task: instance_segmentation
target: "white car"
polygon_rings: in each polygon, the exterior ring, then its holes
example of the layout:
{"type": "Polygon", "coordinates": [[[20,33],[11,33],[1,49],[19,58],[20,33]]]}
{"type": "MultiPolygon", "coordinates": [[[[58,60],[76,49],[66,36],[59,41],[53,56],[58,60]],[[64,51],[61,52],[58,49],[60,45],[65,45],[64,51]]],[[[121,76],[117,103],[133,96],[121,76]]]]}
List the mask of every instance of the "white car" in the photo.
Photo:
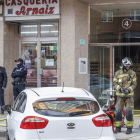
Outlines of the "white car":
{"type": "Polygon", "coordinates": [[[48,88],[43,88],[27,89],[21,92],[14,103],[12,110],[10,105],[3,106],[3,109],[9,113],[7,117],[7,140],[116,140],[112,130],[111,121],[107,115],[103,112],[98,103],[91,93],[83,89],[64,87],[63,91],[61,87],[60,87],[46,87],[48,88]]]}

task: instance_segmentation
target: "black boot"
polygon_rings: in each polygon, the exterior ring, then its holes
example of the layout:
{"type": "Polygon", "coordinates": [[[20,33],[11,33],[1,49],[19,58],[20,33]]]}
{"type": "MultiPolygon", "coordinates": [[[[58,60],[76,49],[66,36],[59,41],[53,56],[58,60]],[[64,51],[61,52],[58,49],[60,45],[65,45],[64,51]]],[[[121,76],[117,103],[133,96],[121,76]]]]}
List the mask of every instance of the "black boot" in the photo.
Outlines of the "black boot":
{"type": "Polygon", "coordinates": [[[116,127],[116,129],[114,131],[115,134],[119,133],[120,131],[121,133],[121,127],[116,127]]]}
{"type": "Polygon", "coordinates": [[[131,134],[132,132],[132,128],[127,128],[126,134],[131,134]]]}

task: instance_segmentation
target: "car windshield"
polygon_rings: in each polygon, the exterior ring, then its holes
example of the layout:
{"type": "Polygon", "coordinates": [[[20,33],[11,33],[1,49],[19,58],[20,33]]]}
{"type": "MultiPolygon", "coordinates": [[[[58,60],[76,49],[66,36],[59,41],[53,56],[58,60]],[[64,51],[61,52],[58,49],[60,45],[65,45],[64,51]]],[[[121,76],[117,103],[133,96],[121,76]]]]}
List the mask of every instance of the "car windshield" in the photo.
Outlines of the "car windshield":
{"type": "Polygon", "coordinates": [[[98,112],[99,111],[99,107],[96,101],[89,101],[77,100],[73,100],[71,101],[45,101],[37,102],[33,103],[33,108],[36,113],[46,116],[61,117],[72,117],[85,116],[92,115],[98,112]]]}

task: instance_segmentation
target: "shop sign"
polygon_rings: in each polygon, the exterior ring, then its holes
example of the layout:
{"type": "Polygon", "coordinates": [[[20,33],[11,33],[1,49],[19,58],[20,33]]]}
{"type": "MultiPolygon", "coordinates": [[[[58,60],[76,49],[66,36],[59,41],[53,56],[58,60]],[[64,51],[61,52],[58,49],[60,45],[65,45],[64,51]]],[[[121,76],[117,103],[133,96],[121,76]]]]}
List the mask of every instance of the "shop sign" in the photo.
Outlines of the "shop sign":
{"type": "Polygon", "coordinates": [[[37,15],[44,15],[59,14],[59,0],[5,0],[5,16],[20,16],[37,15]]]}
{"type": "Polygon", "coordinates": [[[54,66],[54,59],[45,59],[45,66],[54,66]]]}

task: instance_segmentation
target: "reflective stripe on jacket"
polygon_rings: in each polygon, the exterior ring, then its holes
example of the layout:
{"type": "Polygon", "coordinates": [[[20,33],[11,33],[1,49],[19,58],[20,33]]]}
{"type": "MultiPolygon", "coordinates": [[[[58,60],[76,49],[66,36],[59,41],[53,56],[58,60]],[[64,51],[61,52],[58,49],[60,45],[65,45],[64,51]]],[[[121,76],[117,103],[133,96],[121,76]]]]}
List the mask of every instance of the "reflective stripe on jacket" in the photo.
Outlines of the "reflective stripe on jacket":
{"type": "Polygon", "coordinates": [[[118,96],[125,97],[123,96],[130,97],[134,96],[134,89],[135,89],[137,84],[136,73],[132,70],[128,70],[125,74],[122,69],[120,70],[118,70],[115,74],[113,81],[113,85],[116,90],[117,90],[116,95],[118,96]],[[126,95],[123,93],[122,93],[119,91],[121,87],[125,90],[129,89],[130,90],[130,94],[126,95]]]}

